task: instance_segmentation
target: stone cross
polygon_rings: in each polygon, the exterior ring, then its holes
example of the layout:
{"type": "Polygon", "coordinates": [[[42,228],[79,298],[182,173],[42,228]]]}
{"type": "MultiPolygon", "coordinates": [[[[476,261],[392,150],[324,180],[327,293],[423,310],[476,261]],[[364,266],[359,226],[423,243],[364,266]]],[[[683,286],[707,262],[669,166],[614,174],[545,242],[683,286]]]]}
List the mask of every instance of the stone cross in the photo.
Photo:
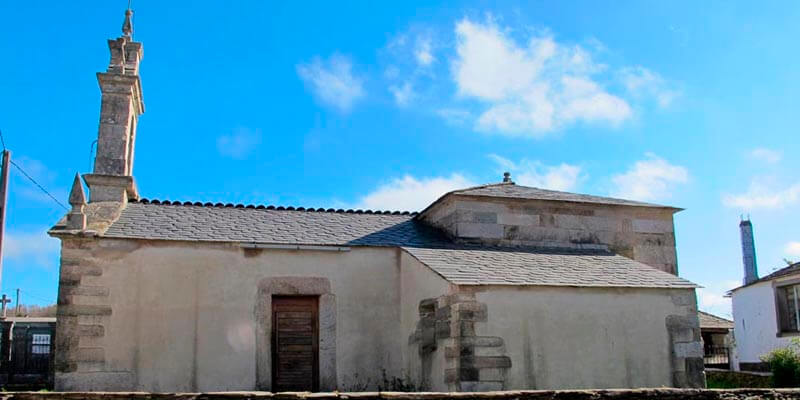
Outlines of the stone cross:
{"type": "Polygon", "coordinates": [[[7,309],[6,305],[11,302],[11,299],[9,298],[4,294],[0,298],[0,303],[2,303],[2,318],[6,318],[7,316],[6,311],[7,313],[7,309]]]}

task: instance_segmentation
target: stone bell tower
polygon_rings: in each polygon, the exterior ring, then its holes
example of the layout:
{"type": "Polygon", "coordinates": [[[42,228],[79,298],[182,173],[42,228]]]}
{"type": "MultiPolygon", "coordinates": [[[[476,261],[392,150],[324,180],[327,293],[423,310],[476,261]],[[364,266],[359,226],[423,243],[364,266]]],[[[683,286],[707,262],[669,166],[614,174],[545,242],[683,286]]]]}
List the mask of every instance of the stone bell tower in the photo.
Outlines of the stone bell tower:
{"type": "Polygon", "coordinates": [[[97,76],[102,95],[99,127],[93,173],[83,176],[90,190],[89,202],[111,201],[122,202],[139,197],[133,177],[134,151],[138,118],[144,111],[141,84],[139,76],[139,64],[142,57],[142,44],[133,40],[132,9],[127,9],[125,15],[125,19],[122,28],[122,36],[108,42],[110,53],[110,62],[106,72],[98,72],[97,76]]]}

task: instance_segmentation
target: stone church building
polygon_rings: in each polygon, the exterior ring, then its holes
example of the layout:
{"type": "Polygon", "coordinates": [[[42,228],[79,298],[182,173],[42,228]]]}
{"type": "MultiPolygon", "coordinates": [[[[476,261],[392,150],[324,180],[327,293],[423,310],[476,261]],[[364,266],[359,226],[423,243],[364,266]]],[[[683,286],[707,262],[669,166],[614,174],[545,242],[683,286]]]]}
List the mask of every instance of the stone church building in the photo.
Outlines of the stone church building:
{"type": "Polygon", "coordinates": [[[77,175],[69,199],[73,209],[48,232],[62,241],[55,360],[56,390],[221,391],[225,390],[318,391],[347,390],[406,390],[473,391],[515,389],[704,386],[703,363],[694,284],[677,276],[673,214],[680,209],[646,203],[518,186],[506,175],[502,182],[448,192],[419,213],[149,200],[141,197],[134,178],[133,162],[139,117],[144,111],[139,73],[143,45],[132,40],[129,10],[121,37],[108,41],[111,55],[107,71],[97,74],[102,96],[94,172],[81,176],[88,187],[88,201],[77,175]]]}

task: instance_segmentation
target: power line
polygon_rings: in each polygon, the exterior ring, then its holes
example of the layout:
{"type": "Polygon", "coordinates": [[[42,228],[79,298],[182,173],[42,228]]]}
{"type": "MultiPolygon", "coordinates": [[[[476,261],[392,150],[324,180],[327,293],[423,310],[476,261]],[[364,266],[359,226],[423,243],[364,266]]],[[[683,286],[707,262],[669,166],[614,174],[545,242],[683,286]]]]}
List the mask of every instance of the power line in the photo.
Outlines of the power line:
{"type": "Polygon", "coordinates": [[[4,151],[6,150],[6,146],[4,140],[4,138],[2,134],[2,130],[0,130],[0,143],[2,143],[2,146],[4,151]]]}
{"type": "Polygon", "coordinates": [[[19,290],[22,292],[33,298],[47,302],[51,302],[54,300],[51,298],[45,298],[44,296],[36,294],[33,293],[28,290],[19,290]]]}
{"type": "Polygon", "coordinates": [[[41,190],[60,206],[69,212],[69,208],[67,207],[49,192],[33,178],[28,174],[17,164],[12,160],[10,160],[10,163],[15,166],[18,170],[41,190]]]}

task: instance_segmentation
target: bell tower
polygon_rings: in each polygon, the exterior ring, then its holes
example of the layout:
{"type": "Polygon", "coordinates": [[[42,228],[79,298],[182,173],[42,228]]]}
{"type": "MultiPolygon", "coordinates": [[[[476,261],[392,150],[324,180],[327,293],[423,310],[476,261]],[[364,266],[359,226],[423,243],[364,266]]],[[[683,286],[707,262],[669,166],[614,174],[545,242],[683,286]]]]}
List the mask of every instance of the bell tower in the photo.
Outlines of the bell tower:
{"type": "Polygon", "coordinates": [[[138,193],[133,176],[134,152],[138,118],[144,111],[141,83],[139,75],[139,66],[142,56],[142,44],[133,40],[133,25],[132,20],[133,12],[130,8],[125,11],[125,18],[122,27],[122,36],[108,40],[110,55],[110,61],[106,71],[97,73],[97,77],[102,94],[99,126],[93,172],[83,176],[90,190],[89,202],[109,201],[124,202],[130,199],[138,199],[138,193]]]}

